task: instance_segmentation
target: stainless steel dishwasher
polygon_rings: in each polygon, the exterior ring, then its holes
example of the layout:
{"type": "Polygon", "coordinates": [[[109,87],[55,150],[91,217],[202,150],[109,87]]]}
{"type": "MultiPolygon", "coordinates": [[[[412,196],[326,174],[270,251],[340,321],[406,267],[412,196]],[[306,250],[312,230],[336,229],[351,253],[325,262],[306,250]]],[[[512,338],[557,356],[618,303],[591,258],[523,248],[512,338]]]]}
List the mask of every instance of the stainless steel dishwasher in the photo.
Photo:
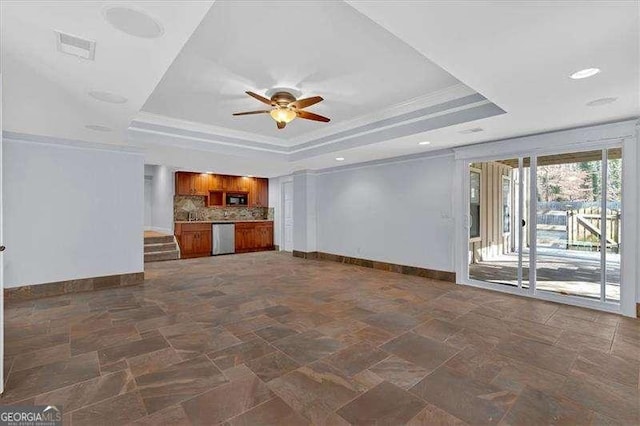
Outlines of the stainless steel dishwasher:
{"type": "Polygon", "coordinates": [[[212,255],[218,255],[235,253],[235,223],[212,223],[212,255]]]}

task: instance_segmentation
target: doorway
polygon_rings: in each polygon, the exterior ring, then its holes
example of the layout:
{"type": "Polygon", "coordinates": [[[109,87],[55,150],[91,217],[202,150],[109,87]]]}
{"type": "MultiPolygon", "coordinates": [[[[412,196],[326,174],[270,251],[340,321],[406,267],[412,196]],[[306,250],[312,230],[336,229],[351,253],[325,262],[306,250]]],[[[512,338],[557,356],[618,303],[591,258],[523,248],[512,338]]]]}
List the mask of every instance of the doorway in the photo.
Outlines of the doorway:
{"type": "Polygon", "coordinates": [[[465,281],[472,284],[567,303],[613,311],[620,311],[622,215],[622,149],[619,145],[606,148],[553,154],[467,162],[468,254],[466,265],[465,281]]]}

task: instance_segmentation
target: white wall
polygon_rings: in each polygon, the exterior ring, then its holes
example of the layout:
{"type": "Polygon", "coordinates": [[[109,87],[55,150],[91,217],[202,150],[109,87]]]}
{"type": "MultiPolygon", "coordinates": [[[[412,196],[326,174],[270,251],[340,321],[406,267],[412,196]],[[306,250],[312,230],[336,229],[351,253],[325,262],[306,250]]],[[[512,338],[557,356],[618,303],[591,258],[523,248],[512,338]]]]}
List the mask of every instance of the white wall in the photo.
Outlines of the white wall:
{"type": "MultiPolygon", "coordinates": [[[[332,171],[317,175],[317,251],[445,271],[454,271],[453,252],[452,196],[453,192],[453,154],[439,157],[417,159],[332,171]]],[[[294,209],[298,209],[298,202],[294,197],[294,209]]]]}
{"type": "Polygon", "coordinates": [[[174,221],[173,214],[173,202],[175,190],[175,185],[174,181],[175,177],[174,169],[170,167],[161,165],[145,165],[144,170],[145,176],[149,176],[152,178],[151,182],[151,207],[152,212],[151,223],[147,227],[153,230],[169,234],[173,234],[174,221]]]}
{"type": "Polygon", "coordinates": [[[11,287],[143,271],[143,156],[136,153],[9,140],[5,139],[3,168],[4,190],[4,243],[9,248],[4,255],[5,287],[11,287]]]}

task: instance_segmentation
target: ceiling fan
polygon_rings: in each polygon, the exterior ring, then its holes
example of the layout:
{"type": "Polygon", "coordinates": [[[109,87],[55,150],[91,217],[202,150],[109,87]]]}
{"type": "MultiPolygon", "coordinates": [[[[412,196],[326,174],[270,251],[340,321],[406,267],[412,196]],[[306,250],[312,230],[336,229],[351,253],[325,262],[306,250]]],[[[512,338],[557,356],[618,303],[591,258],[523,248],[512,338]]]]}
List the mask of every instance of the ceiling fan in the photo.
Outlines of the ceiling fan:
{"type": "Polygon", "coordinates": [[[246,94],[272,107],[272,109],[245,112],[233,113],[234,116],[268,113],[276,121],[278,129],[284,129],[287,124],[297,117],[314,121],[329,122],[329,118],[303,110],[303,109],[320,102],[323,101],[323,97],[317,96],[297,100],[293,94],[285,91],[278,91],[269,99],[253,92],[247,91],[246,94]]]}

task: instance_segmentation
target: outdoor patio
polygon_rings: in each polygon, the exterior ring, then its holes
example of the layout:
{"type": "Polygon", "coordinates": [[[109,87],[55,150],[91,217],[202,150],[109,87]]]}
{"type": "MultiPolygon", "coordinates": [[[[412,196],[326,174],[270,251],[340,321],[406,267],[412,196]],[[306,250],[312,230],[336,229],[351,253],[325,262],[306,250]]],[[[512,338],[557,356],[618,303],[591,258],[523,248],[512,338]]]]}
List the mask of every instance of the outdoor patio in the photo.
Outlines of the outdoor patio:
{"type": "MultiPolygon", "coordinates": [[[[599,299],[601,282],[600,252],[593,252],[548,248],[539,248],[537,255],[537,289],[551,291],[566,294],[599,299]]],[[[482,281],[516,286],[518,281],[518,256],[516,252],[469,265],[469,278],[482,281]]],[[[607,253],[606,298],[613,301],[620,301],[620,255],[615,253],[607,253]]],[[[528,287],[529,259],[527,250],[523,255],[523,286],[528,287]]]]}

